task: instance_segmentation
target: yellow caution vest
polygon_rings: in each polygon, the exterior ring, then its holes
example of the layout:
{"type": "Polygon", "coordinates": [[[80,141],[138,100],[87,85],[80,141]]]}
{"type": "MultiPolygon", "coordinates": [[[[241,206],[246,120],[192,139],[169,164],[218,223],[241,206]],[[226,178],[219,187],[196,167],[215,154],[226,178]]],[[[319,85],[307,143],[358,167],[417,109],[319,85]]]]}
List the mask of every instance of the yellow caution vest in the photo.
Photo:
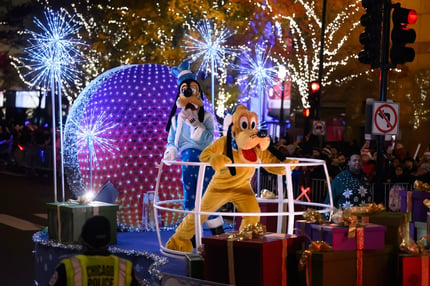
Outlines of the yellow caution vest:
{"type": "Polygon", "coordinates": [[[132,280],[132,263],[129,261],[113,255],[105,256],[77,255],[60,261],[65,265],[65,267],[67,278],[67,285],[98,286],[103,286],[130,285],[132,280]]]}

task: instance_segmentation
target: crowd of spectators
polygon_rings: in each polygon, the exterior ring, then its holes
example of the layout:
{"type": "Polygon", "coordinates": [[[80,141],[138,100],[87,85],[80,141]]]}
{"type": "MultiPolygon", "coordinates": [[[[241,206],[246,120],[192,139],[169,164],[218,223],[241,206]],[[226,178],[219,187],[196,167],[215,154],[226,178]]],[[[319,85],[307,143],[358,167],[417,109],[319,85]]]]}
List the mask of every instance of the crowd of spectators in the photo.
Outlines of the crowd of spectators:
{"type": "Polygon", "coordinates": [[[27,169],[35,171],[38,171],[51,168],[52,164],[52,155],[51,130],[47,124],[40,126],[27,121],[22,124],[17,123],[13,120],[7,121],[9,122],[0,121],[0,168],[4,170],[18,170],[27,169]]]}
{"type": "MultiPolygon", "coordinates": [[[[0,121],[0,169],[6,169],[23,168],[35,170],[44,170],[52,168],[52,155],[51,129],[48,124],[38,125],[27,121],[23,124],[15,123],[13,119],[9,121],[0,121]]],[[[344,142],[324,143],[319,136],[309,135],[302,139],[293,141],[282,137],[276,144],[277,149],[286,157],[312,158],[325,160],[329,175],[331,180],[346,168],[349,155],[358,150],[361,155],[363,170],[367,175],[372,183],[376,181],[376,142],[365,141],[363,145],[354,142],[348,143],[344,142]]],[[[383,171],[377,174],[383,176],[382,181],[386,183],[399,183],[412,184],[416,179],[430,184],[430,150],[427,146],[421,156],[413,157],[410,152],[400,143],[387,143],[383,157],[384,161],[383,171]]],[[[322,166],[309,166],[294,169],[293,177],[298,185],[309,186],[312,179],[325,179],[325,173],[322,166]]]]}
{"type": "MultiPolygon", "coordinates": [[[[329,175],[331,180],[338,174],[344,170],[347,166],[348,157],[353,153],[361,154],[361,158],[363,167],[363,172],[367,174],[371,183],[375,183],[377,179],[377,164],[376,142],[366,141],[361,146],[355,142],[351,143],[338,142],[321,144],[316,136],[311,135],[302,141],[287,142],[289,141],[283,138],[276,144],[279,151],[286,157],[312,158],[325,160],[329,175]]],[[[399,142],[388,142],[383,155],[383,169],[378,174],[384,183],[396,183],[413,184],[414,181],[419,180],[430,183],[430,153],[429,146],[426,147],[421,157],[413,158],[410,152],[399,142]]],[[[325,179],[325,174],[322,166],[313,167],[301,167],[295,169],[296,176],[300,181],[299,185],[309,186],[309,181],[313,179],[325,179]]]]}

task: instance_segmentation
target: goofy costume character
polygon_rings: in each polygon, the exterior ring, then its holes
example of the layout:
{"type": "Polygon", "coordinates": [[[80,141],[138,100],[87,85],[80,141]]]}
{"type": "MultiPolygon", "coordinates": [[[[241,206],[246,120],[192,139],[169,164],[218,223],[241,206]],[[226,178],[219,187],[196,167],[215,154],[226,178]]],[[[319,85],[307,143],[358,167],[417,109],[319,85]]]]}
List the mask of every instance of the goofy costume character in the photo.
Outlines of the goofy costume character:
{"type": "MultiPolygon", "coordinates": [[[[173,75],[178,77],[177,81],[179,86],[175,104],[172,109],[166,128],[169,133],[168,137],[168,141],[163,159],[169,161],[175,160],[179,152],[183,162],[200,162],[199,158],[201,151],[214,142],[215,121],[211,113],[205,112],[200,84],[196,80],[196,75],[189,70],[190,66],[189,62],[185,61],[178,66],[171,69],[173,75]],[[178,107],[180,110],[179,114],[176,113],[178,107]]],[[[183,209],[187,210],[193,210],[195,206],[195,202],[198,174],[198,166],[183,166],[182,167],[182,180],[184,195],[183,209]]],[[[222,217],[217,217],[206,221],[207,226],[211,229],[213,234],[223,233],[223,221],[222,217]]],[[[214,172],[211,168],[206,168],[203,189],[204,192],[214,172]]]]}

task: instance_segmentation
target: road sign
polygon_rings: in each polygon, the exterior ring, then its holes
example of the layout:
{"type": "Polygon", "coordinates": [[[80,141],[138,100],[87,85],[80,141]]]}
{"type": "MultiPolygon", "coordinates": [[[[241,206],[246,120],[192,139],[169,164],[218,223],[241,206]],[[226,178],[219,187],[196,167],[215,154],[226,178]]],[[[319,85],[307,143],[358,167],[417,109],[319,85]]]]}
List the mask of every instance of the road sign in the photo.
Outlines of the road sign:
{"type": "Polygon", "coordinates": [[[399,103],[390,103],[378,101],[373,103],[372,128],[372,135],[398,135],[399,117],[399,103]]]}
{"type": "Polygon", "coordinates": [[[326,131],[326,125],[324,121],[313,121],[313,125],[312,132],[313,135],[325,135],[326,131]]]}

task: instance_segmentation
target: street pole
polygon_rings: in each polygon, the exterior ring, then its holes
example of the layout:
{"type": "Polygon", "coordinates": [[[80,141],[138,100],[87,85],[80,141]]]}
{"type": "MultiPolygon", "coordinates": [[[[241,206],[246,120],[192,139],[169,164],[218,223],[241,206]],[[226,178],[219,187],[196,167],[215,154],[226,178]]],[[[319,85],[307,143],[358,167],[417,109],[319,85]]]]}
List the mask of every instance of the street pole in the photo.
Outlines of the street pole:
{"type": "MultiPolygon", "coordinates": [[[[380,95],[380,101],[387,101],[388,81],[388,74],[390,66],[388,61],[389,53],[390,25],[391,15],[391,0],[378,0],[382,2],[383,10],[382,37],[381,52],[380,75],[380,87],[379,91],[380,95]]],[[[374,201],[378,203],[383,203],[387,200],[384,198],[383,181],[384,171],[385,167],[384,156],[385,150],[384,145],[385,139],[385,135],[377,135],[377,145],[376,168],[376,182],[374,193],[374,201]]]]}

